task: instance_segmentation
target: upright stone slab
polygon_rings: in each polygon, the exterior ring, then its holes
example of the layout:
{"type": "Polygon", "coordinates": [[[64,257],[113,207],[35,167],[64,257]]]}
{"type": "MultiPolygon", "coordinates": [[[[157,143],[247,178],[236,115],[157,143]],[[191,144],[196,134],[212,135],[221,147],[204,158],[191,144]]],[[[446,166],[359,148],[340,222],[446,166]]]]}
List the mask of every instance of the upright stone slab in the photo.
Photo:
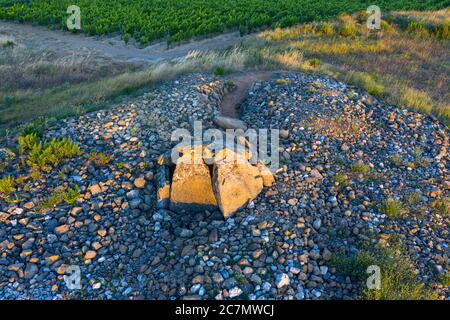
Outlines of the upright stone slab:
{"type": "Polygon", "coordinates": [[[211,175],[208,167],[203,160],[203,153],[202,146],[198,146],[191,149],[182,150],[183,154],[177,161],[176,168],[173,175],[172,180],[170,200],[170,209],[173,211],[180,211],[184,210],[193,212],[194,211],[213,210],[217,205],[216,200],[213,192],[211,180],[211,175]],[[198,151],[197,156],[194,156],[196,151],[198,151]]]}
{"type": "Polygon", "coordinates": [[[229,149],[223,149],[217,153],[214,159],[213,186],[218,205],[224,216],[226,218],[244,206],[261,192],[263,188],[263,180],[257,167],[251,165],[245,157],[229,149]]]}

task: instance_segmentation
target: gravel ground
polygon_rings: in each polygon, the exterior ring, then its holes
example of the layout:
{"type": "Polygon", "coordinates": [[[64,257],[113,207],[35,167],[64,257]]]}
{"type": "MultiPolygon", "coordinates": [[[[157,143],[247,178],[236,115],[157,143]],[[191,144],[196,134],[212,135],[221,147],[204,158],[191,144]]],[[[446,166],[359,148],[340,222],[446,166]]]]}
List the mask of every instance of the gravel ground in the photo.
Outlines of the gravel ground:
{"type": "Polygon", "coordinates": [[[272,187],[264,189],[257,199],[225,221],[220,212],[181,214],[155,208],[156,193],[153,179],[157,157],[171,146],[170,133],[178,127],[192,129],[194,120],[201,120],[205,129],[213,126],[211,119],[220,108],[225,80],[202,74],[188,75],[162,85],[147,94],[112,109],[65,120],[46,130],[47,138],[69,136],[79,143],[83,155],[70,160],[34,182],[18,158],[10,160],[2,175],[23,176],[24,183],[17,189],[18,203],[0,201],[0,299],[232,299],[354,299],[359,297],[358,285],[347,276],[339,275],[329,262],[334,253],[355,253],[361,241],[382,242],[394,236],[401,238],[407,253],[416,266],[420,281],[433,286],[442,298],[449,298],[448,289],[435,284],[436,275],[445,274],[449,268],[449,216],[435,211],[432,205],[435,201],[449,196],[449,132],[440,122],[427,116],[386,105],[356,89],[325,77],[290,73],[278,75],[282,79],[254,83],[244,104],[242,119],[252,128],[281,128],[281,168],[272,187]],[[79,186],[81,197],[73,206],[61,204],[39,213],[37,207],[57,186],[79,186]],[[407,209],[403,218],[393,219],[383,215],[380,206],[389,197],[400,199],[407,209]],[[69,265],[78,265],[81,271],[81,290],[68,290],[63,277],[69,265]],[[103,164],[89,160],[91,152],[103,152],[110,157],[109,163],[103,164]],[[336,177],[345,174],[347,179],[338,183],[336,177]]]}

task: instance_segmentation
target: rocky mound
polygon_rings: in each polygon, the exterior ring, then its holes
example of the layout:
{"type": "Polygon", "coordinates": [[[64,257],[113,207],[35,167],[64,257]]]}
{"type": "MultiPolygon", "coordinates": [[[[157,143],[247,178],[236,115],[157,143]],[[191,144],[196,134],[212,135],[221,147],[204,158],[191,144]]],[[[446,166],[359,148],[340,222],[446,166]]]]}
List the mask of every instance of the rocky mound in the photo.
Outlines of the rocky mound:
{"type": "MultiPolygon", "coordinates": [[[[355,280],[339,273],[330,262],[334,254],[344,255],[356,252],[360,241],[386,242],[393,237],[400,237],[417,269],[419,280],[434,286],[441,297],[449,297],[448,290],[436,284],[435,275],[445,275],[449,265],[449,215],[434,204],[445,200],[449,193],[448,156],[449,132],[435,119],[407,110],[401,110],[370,98],[364,93],[328,78],[301,74],[285,74],[280,81],[257,82],[250,91],[242,119],[249,128],[281,128],[282,168],[274,183],[227,220],[218,209],[181,213],[162,208],[156,198],[171,197],[168,188],[156,189],[160,185],[170,185],[169,173],[157,174],[159,154],[171,147],[170,134],[176,127],[191,130],[194,120],[201,120],[205,128],[213,127],[224,85],[208,75],[195,74],[182,77],[124,105],[60,122],[46,132],[47,138],[69,136],[79,144],[82,153],[38,178],[20,164],[18,156],[8,161],[1,176],[10,175],[22,181],[15,186],[16,201],[1,200],[0,219],[0,298],[9,299],[82,297],[87,298],[176,299],[197,298],[304,299],[357,298],[360,292],[355,280]],[[80,195],[73,205],[61,202],[42,210],[37,209],[59,187],[72,188],[77,184],[80,195]],[[70,265],[80,266],[82,291],[69,290],[63,277],[70,265]],[[400,218],[393,218],[382,206],[390,197],[406,204],[400,218]]],[[[203,201],[214,203],[211,194],[205,194],[203,201]]],[[[181,168],[173,181],[183,181],[181,168]]]]}

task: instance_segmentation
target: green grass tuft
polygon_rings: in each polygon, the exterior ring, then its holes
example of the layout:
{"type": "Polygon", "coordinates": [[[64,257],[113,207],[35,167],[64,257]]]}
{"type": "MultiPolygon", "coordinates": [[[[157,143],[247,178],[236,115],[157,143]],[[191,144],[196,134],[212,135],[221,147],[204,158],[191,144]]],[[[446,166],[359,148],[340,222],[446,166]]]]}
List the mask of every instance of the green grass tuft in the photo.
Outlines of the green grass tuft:
{"type": "Polygon", "coordinates": [[[314,58],[309,61],[309,65],[314,68],[316,68],[320,66],[320,60],[316,58],[314,58]]]}
{"type": "Polygon", "coordinates": [[[365,175],[369,173],[370,173],[371,169],[369,165],[365,164],[364,163],[359,161],[353,164],[352,164],[351,168],[350,168],[352,172],[360,174],[365,175]]]}
{"type": "Polygon", "coordinates": [[[446,287],[450,287],[450,273],[445,276],[442,276],[440,281],[443,286],[446,287]]]}
{"type": "Polygon", "coordinates": [[[69,188],[67,192],[65,193],[64,198],[65,203],[66,203],[69,205],[74,205],[79,198],[80,197],[80,193],[78,185],[77,185],[73,188],[69,188]]]}
{"type": "Polygon", "coordinates": [[[20,153],[22,154],[26,152],[31,151],[34,147],[34,146],[38,144],[38,138],[36,133],[31,133],[24,136],[19,136],[18,139],[20,153]]]}
{"type": "Polygon", "coordinates": [[[381,208],[381,212],[390,218],[398,218],[402,217],[405,213],[405,211],[401,202],[391,197],[382,203],[381,208]]]}
{"type": "Polygon", "coordinates": [[[222,67],[216,67],[215,69],[214,67],[213,73],[217,76],[223,76],[225,73],[225,69],[222,67]]]}
{"type": "Polygon", "coordinates": [[[334,30],[333,25],[329,23],[324,23],[326,24],[323,24],[320,30],[320,32],[322,35],[330,37],[334,35],[334,30]]]}
{"type": "Polygon", "coordinates": [[[385,91],[385,87],[378,81],[374,75],[368,73],[360,72],[350,72],[346,77],[347,81],[363,88],[370,94],[377,96],[383,95],[385,91]]]}
{"type": "Polygon", "coordinates": [[[424,285],[417,280],[414,266],[408,257],[402,254],[399,246],[385,247],[378,245],[373,248],[363,249],[353,256],[334,255],[331,260],[330,266],[336,268],[337,272],[348,276],[360,285],[360,293],[363,299],[370,300],[432,300],[437,299],[437,295],[424,285]],[[368,277],[367,268],[372,265],[379,266],[381,273],[381,285],[380,289],[367,289],[366,282],[368,277]]]}
{"type": "Polygon", "coordinates": [[[66,191],[63,187],[59,187],[54,190],[47,199],[40,203],[37,207],[37,212],[41,212],[52,208],[64,202],[70,206],[74,205],[79,198],[80,194],[79,187],[75,186],[74,188],[70,188],[66,191]]]}
{"type": "Polygon", "coordinates": [[[102,152],[91,152],[88,156],[88,160],[94,162],[96,165],[100,166],[104,166],[110,163],[111,160],[110,157],[106,154],[102,152]]]}
{"type": "Polygon", "coordinates": [[[2,47],[6,49],[7,48],[12,48],[16,45],[14,41],[10,40],[5,41],[2,45],[2,47]]]}
{"type": "Polygon", "coordinates": [[[433,202],[433,208],[435,212],[443,216],[447,216],[450,215],[450,198],[446,197],[446,198],[439,199],[433,202]]]}
{"type": "Polygon", "coordinates": [[[0,181],[0,194],[1,196],[6,198],[9,197],[10,194],[14,192],[14,184],[15,180],[13,177],[9,176],[1,178],[0,181]]]}
{"type": "Polygon", "coordinates": [[[41,119],[35,120],[25,125],[22,129],[21,136],[26,136],[31,134],[35,134],[37,138],[42,138],[46,127],[47,125],[47,119],[43,119],[39,118],[41,119]]]}
{"type": "Polygon", "coordinates": [[[51,165],[55,166],[61,163],[62,160],[72,158],[81,154],[78,144],[74,143],[70,138],[64,138],[60,139],[53,139],[48,143],[44,144],[40,142],[33,145],[28,155],[28,163],[30,167],[44,170],[49,168],[46,166],[51,165]]]}
{"type": "Polygon", "coordinates": [[[333,177],[333,181],[336,185],[337,183],[337,189],[340,190],[350,185],[350,182],[347,175],[340,173],[336,173],[333,177]]]}

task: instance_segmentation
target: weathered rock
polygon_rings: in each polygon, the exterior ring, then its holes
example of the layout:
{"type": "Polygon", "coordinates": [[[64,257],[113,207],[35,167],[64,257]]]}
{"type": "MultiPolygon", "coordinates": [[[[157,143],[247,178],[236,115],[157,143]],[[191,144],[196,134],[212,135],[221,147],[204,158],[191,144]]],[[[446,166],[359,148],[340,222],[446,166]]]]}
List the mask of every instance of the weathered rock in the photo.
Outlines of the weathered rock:
{"type": "Polygon", "coordinates": [[[229,298],[234,298],[239,296],[243,293],[242,289],[239,288],[239,287],[235,287],[231,289],[230,288],[229,294],[229,298]]]}
{"type": "Polygon", "coordinates": [[[57,235],[65,233],[69,230],[69,226],[67,225],[63,225],[56,227],[54,231],[57,235]]]}
{"type": "Polygon", "coordinates": [[[89,251],[87,251],[85,255],[85,259],[92,259],[96,257],[97,253],[95,251],[91,250],[89,251]]]}
{"type": "Polygon", "coordinates": [[[277,287],[279,289],[290,284],[290,280],[288,275],[285,273],[280,273],[282,274],[278,274],[275,280],[275,284],[277,287]]]}
{"type": "Polygon", "coordinates": [[[201,152],[199,156],[195,156],[195,152],[193,148],[192,150],[186,150],[182,157],[177,160],[176,168],[173,175],[170,196],[170,209],[173,211],[187,210],[192,211],[201,211],[207,209],[214,209],[217,205],[215,197],[212,188],[210,172],[208,166],[204,163],[201,152]]]}
{"type": "Polygon", "coordinates": [[[145,187],[146,183],[146,181],[144,177],[139,177],[134,180],[134,183],[135,187],[140,188],[138,189],[143,189],[145,187]]]}
{"type": "Polygon", "coordinates": [[[289,130],[280,130],[279,135],[280,133],[280,137],[284,138],[288,138],[289,136],[289,130]]]}
{"type": "Polygon", "coordinates": [[[263,180],[257,167],[252,166],[244,157],[229,149],[223,149],[215,156],[214,163],[213,185],[219,207],[224,215],[226,217],[243,207],[250,201],[256,197],[263,190],[263,180]]]}
{"type": "Polygon", "coordinates": [[[38,272],[38,270],[39,270],[37,265],[33,263],[28,263],[25,269],[24,274],[25,279],[30,279],[34,277],[38,272]]]}
{"type": "Polygon", "coordinates": [[[272,186],[275,181],[275,179],[272,173],[267,166],[260,162],[257,163],[257,168],[259,169],[261,177],[262,177],[264,186],[268,187],[272,186]]]}
{"type": "Polygon", "coordinates": [[[224,116],[215,116],[213,120],[216,125],[224,129],[239,129],[246,130],[247,128],[246,123],[241,120],[228,117],[224,116]]]}
{"type": "Polygon", "coordinates": [[[94,184],[96,185],[91,185],[88,189],[91,194],[95,196],[96,195],[102,192],[102,187],[98,184],[94,184]]]}

